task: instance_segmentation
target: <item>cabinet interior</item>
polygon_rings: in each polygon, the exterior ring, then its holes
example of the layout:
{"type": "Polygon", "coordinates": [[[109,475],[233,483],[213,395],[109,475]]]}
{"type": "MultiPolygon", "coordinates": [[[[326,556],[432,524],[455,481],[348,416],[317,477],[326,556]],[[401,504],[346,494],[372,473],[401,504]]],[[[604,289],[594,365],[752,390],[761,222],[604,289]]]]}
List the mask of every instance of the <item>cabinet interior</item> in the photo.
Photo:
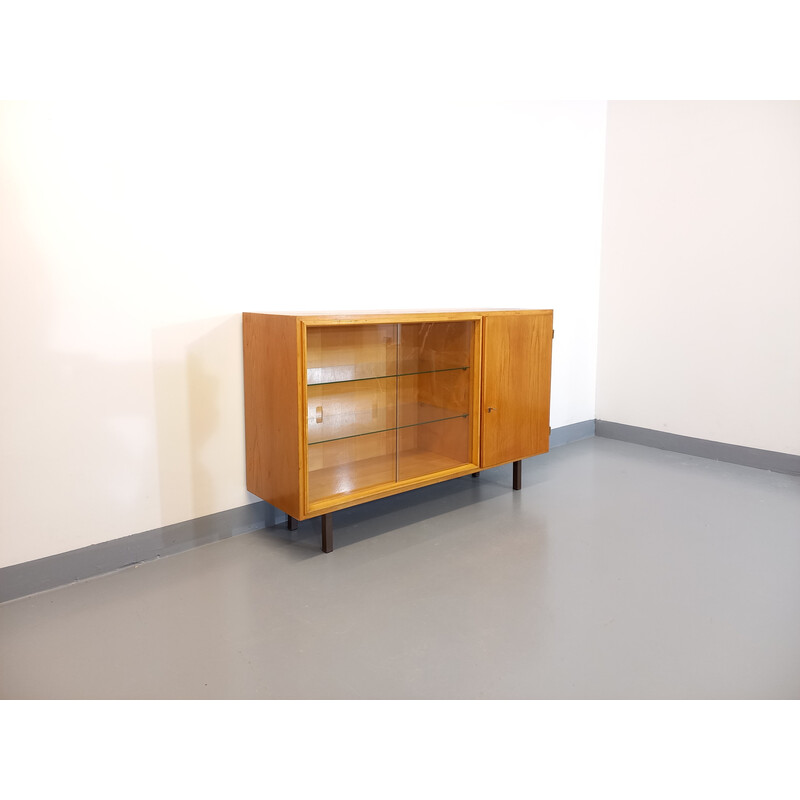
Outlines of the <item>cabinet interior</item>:
{"type": "Polygon", "coordinates": [[[457,321],[315,326],[306,327],[306,434],[308,505],[322,504],[341,495],[395,483],[469,464],[474,460],[470,417],[474,414],[473,401],[475,322],[457,321]]]}

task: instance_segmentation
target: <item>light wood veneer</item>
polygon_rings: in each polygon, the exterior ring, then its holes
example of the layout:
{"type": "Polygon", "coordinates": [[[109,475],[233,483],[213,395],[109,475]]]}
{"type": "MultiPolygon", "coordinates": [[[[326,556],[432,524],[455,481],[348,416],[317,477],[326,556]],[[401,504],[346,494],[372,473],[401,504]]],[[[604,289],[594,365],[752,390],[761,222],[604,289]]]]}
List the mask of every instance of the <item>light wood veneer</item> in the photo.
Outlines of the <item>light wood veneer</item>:
{"type": "Polygon", "coordinates": [[[332,549],[332,511],[514,461],[514,488],[520,488],[520,460],[548,450],[552,311],[492,310],[488,311],[392,312],[332,314],[243,314],[245,428],[248,490],[287,513],[291,530],[298,520],[323,516],[323,551],[332,549]]]}

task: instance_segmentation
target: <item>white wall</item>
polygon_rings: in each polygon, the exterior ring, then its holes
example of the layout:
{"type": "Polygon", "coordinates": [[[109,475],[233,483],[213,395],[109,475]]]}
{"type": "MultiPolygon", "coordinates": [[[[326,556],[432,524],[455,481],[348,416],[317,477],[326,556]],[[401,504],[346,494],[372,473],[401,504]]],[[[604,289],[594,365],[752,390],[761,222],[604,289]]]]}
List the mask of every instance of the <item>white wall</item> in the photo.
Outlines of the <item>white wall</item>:
{"type": "Polygon", "coordinates": [[[593,418],[605,116],[605,103],[275,107],[254,101],[248,104],[0,104],[0,320],[3,390],[0,396],[0,566],[15,564],[239,506],[255,499],[245,492],[240,317],[243,310],[469,307],[554,307],[555,327],[552,427],[593,418]]]}
{"type": "Polygon", "coordinates": [[[734,444],[800,455],[800,102],[610,102],[608,117],[596,413],[599,419],[734,444]]]}

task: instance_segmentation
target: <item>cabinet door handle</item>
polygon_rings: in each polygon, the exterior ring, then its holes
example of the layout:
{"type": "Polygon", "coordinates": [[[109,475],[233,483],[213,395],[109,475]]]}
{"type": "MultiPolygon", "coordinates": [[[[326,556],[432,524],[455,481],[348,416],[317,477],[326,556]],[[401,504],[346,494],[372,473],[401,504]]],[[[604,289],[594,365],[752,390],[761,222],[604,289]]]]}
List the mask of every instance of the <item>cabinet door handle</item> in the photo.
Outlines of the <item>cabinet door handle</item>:
{"type": "Polygon", "coordinates": [[[488,414],[496,409],[493,407],[488,407],[487,412],[488,414]]]}

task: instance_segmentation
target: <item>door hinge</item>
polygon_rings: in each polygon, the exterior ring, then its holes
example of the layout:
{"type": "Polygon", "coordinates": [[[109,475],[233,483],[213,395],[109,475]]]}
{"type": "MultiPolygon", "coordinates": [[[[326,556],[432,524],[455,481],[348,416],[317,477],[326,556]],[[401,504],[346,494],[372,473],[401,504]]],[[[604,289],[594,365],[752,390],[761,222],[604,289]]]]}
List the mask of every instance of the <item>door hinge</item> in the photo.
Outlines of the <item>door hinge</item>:
{"type": "Polygon", "coordinates": [[[552,337],[550,338],[554,339],[554,328],[552,331],[552,337]]]}

